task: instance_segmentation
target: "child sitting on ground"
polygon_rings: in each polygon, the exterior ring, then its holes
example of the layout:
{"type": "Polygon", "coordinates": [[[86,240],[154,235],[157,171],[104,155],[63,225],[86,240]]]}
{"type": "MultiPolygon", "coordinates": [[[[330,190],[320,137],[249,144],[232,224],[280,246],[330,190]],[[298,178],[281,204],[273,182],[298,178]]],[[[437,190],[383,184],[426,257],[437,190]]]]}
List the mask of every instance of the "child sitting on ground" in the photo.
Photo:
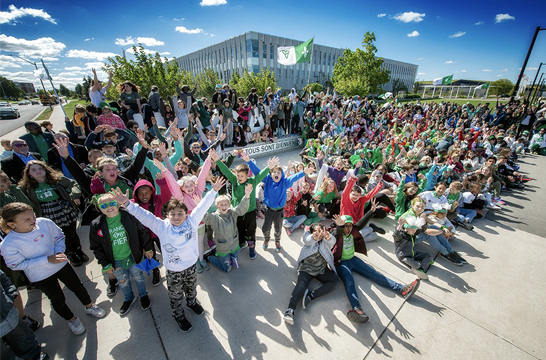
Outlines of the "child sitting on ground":
{"type": "Polygon", "coordinates": [[[245,195],[239,204],[234,208],[230,208],[230,198],[226,195],[221,195],[215,200],[217,211],[205,214],[203,221],[206,225],[211,226],[214,235],[213,240],[216,245],[216,254],[208,257],[209,262],[216,266],[221,270],[228,272],[233,268],[239,268],[238,261],[238,254],[240,249],[237,222],[237,218],[244,215],[248,210],[250,203],[250,196],[253,190],[252,184],[245,185],[245,195]]]}
{"type": "Polygon", "coordinates": [[[283,209],[284,216],[283,225],[286,229],[286,233],[290,236],[294,230],[295,230],[303,224],[307,218],[306,215],[296,215],[296,209],[297,203],[301,197],[301,192],[295,195],[293,189],[291,188],[286,191],[286,203],[283,209]]]}

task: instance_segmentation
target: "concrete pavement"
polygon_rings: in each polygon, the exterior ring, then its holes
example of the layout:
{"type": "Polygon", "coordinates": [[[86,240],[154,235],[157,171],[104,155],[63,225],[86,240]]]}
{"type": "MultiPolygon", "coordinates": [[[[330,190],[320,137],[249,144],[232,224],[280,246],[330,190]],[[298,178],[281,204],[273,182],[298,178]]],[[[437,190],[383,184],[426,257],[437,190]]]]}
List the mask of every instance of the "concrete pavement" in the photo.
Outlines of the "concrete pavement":
{"type": "MultiPolygon", "coordinates": [[[[150,311],[141,311],[138,301],[126,317],[120,318],[119,313],[123,298],[120,290],[113,299],[106,298],[106,284],[99,268],[90,251],[86,250],[91,259],[87,266],[75,269],[94,300],[109,312],[105,318],[97,320],[86,315],[78,301],[70,291],[65,291],[68,304],[87,326],[87,332],[80,336],[72,335],[65,321],[52,311],[48,300],[39,291],[23,292],[27,313],[45,324],[36,334],[44,349],[55,359],[305,359],[373,359],[386,356],[397,359],[415,358],[474,359],[482,358],[517,359],[545,358],[544,335],[546,331],[546,313],[544,309],[546,266],[542,258],[544,237],[515,228],[508,220],[476,220],[474,233],[461,230],[453,245],[470,263],[459,268],[439,257],[429,272],[430,280],[423,282],[414,297],[408,301],[356,274],[355,279],[361,303],[370,320],[365,324],[353,324],[345,316],[349,306],[342,284],[332,293],[314,302],[305,310],[297,306],[294,326],[286,326],[282,318],[296,279],[295,263],[302,245],[302,230],[295,231],[289,238],[283,230],[282,242],[283,250],[279,255],[271,248],[265,252],[261,248],[261,219],[258,223],[258,258],[250,261],[246,248],[240,255],[240,268],[226,274],[214,268],[198,276],[198,299],[206,311],[204,317],[186,311],[194,330],[183,334],[171,317],[165,281],[153,288],[147,276],[148,289],[152,303],[150,311]]],[[[370,245],[366,261],[394,280],[404,283],[412,281],[415,277],[395,259],[391,232],[394,222],[390,218],[373,222],[389,231],[370,245]]],[[[527,156],[523,159],[522,170],[538,176],[546,165],[546,157],[527,156]]],[[[533,196],[544,193],[546,183],[543,176],[532,183],[531,191],[506,195],[504,199],[515,203],[513,196],[533,196]]],[[[522,208],[509,207],[497,216],[512,213],[515,219],[531,216],[528,212],[539,209],[529,205],[522,208]]],[[[78,230],[84,246],[88,250],[88,226],[78,230]]],[[[281,155],[281,164],[297,156],[297,151],[281,155]]],[[[266,159],[259,159],[258,165],[262,167],[266,159]]],[[[536,204],[534,198],[528,204],[536,204]]],[[[542,203],[535,206],[544,209],[542,203]]]]}

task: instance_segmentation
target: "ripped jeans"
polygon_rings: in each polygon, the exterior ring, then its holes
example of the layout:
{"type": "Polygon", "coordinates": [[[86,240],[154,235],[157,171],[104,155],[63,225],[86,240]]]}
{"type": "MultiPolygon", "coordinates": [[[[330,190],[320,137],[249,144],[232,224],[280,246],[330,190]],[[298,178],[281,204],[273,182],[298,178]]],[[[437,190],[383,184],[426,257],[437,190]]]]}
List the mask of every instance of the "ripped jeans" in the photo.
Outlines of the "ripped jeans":
{"type": "Polygon", "coordinates": [[[142,298],[142,297],[147,295],[146,285],[144,275],[142,271],[134,266],[131,266],[128,270],[121,267],[123,261],[116,260],[114,264],[114,274],[118,280],[119,287],[120,287],[124,295],[124,301],[133,301],[134,296],[130,280],[130,277],[132,277],[135,283],[138,292],[138,296],[142,298]]]}

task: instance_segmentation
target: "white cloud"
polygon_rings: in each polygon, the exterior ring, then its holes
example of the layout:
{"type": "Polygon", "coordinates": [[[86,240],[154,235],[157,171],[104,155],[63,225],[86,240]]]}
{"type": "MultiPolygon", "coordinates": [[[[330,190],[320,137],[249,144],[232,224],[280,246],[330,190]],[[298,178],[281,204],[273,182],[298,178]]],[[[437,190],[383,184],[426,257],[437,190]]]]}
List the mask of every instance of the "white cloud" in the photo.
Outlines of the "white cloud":
{"type": "Polygon", "coordinates": [[[497,14],[495,17],[495,23],[499,23],[506,20],[515,20],[515,17],[510,15],[506,13],[507,14],[497,14]]]}
{"type": "Polygon", "coordinates": [[[189,34],[197,34],[202,33],[205,31],[201,28],[189,29],[183,26],[179,26],[175,28],[175,31],[182,33],[189,34]]]}
{"type": "Polygon", "coordinates": [[[420,72],[420,73],[417,74],[419,75],[426,75],[426,73],[424,73],[420,72]]]}
{"type": "Polygon", "coordinates": [[[457,38],[465,35],[466,33],[467,32],[459,31],[449,36],[451,38],[457,38]]]}
{"type": "Polygon", "coordinates": [[[477,26],[482,25],[485,23],[483,21],[479,21],[474,24],[477,26]]]}
{"type": "Polygon", "coordinates": [[[525,69],[527,70],[525,71],[531,71],[538,70],[538,68],[536,67],[529,67],[525,69]]]}
{"type": "Polygon", "coordinates": [[[210,37],[215,37],[217,35],[213,34],[210,34],[210,37]]]}
{"type": "Polygon", "coordinates": [[[18,19],[25,16],[29,16],[41,18],[54,24],[58,23],[46,12],[41,9],[25,8],[18,8],[14,5],[11,5],[8,7],[9,11],[0,11],[0,24],[11,23],[9,22],[14,22],[18,19]]]}
{"type": "Polygon", "coordinates": [[[452,60],[448,60],[450,61],[446,61],[445,64],[451,64],[456,63],[452,60]]]}
{"type": "Polygon", "coordinates": [[[101,69],[104,64],[102,63],[104,62],[87,62],[89,63],[85,63],[86,67],[86,69],[93,69],[93,68],[97,69],[101,69]]]}
{"type": "Polygon", "coordinates": [[[48,37],[39,38],[35,40],[29,40],[0,34],[0,49],[3,51],[16,52],[22,56],[35,57],[47,58],[51,61],[51,59],[59,55],[60,53],[66,46],[62,43],[56,41],[52,38],[48,37]]]}
{"type": "Polygon", "coordinates": [[[402,22],[407,23],[413,22],[417,23],[422,21],[426,14],[424,13],[422,14],[411,11],[409,12],[405,12],[401,14],[394,16],[394,19],[402,22]]]}
{"type": "Polygon", "coordinates": [[[414,31],[408,34],[407,33],[407,37],[417,37],[421,34],[417,31],[414,31]]]}
{"type": "Polygon", "coordinates": [[[71,71],[79,71],[83,70],[83,68],[78,66],[73,66],[69,67],[65,67],[64,70],[71,71]]]}
{"type": "Polygon", "coordinates": [[[481,71],[486,72],[492,72],[492,70],[490,69],[484,69],[481,71]]]}
{"type": "Polygon", "coordinates": [[[465,73],[468,71],[466,70],[460,70],[461,73],[465,73]]]}
{"type": "Polygon", "coordinates": [[[88,42],[86,41],[91,41],[95,39],[94,37],[90,38],[87,38],[83,40],[85,41],[88,42]]]}
{"type": "Polygon", "coordinates": [[[421,60],[425,59],[422,57],[418,57],[420,58],[416,58],[416,60],[421,60]]]}
{"type": "Polygon", "coordinates": [[[384,17],[387,15],[384,13],[380,13],[382,14],[378,14],[377,17],[380,18],[384,17]]]}
{"type": "Polygon", "coordinates": [[[109,52],[101,52],[82,50],[69,50],[66,56],[70,58],[96,59],[102,61],[109,57],[113,57],[117,54],[109,52]]]}
{"type": "Polygon", "coordinates": [[[499,71],[503,72],[506,72],[510,71],[506,68],[499,71]]]}
{"type": "Polygon", "coordinates": [[[183,21],[187,19],[183,18],[175,18],[172,20],[177,21],[183,21]]]}
{"type": "MultiPolygon", "coordinates": [[[[154,54],[158,51],[155,51],[147,49],[143,49],[144,53],[149,54],[156,55],[154,54]]],[[[170,55],[170,52],[160,52],[158,53],[162,56],[170,55]]],[[[129,53],[134,54],[134,52],[133,48],[129,48],[131,49],[127,49],[126,52],[129,53]]]]}
{"type": "Polygon", "coordinates": [[[130,36],[125,39],[119,38],[116,39],[115,44],[120,46],[124,46],[138,44],[140,43],[146,46],[159,46],[164,45],[164,42],[150,37],[137,37],[136,39],[130,36]]]}
{"type": "Polygon", "coordinates": [[[498,77],[503,77],[505,75],[497,74],[499,75],[495,75],[498,77]]]}
{"type": "Polygon", "coordinates": [[[120,38],[116,38],[115,44],[121,46],[125,46],[135,44],[135,40],[131,37],[130,36],[125,39],[120,38]]]}
{"type": "Polygon", "coordinates": [[[225,0],[202,0],[200,3],[201,6],[212,6],[223,5],[227,4],[227,1],[225,0]]]}
{"type": "Polygon", "coordinates": [[[146,46],[161,46],[165,44],[164,42],[151,37],[137,37],[137,43],[141,43],[146,46]]]}

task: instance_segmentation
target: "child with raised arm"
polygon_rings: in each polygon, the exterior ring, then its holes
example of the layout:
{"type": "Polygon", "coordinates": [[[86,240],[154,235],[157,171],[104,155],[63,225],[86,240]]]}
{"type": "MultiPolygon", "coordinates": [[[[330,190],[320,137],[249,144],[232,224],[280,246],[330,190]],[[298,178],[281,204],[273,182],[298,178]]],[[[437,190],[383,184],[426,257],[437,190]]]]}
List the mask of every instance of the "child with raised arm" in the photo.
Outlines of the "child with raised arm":
{"type": "Polygon", "coordinates": [[[250,202],[250,196],[253,190],[252,184],[245,185],[245,195],[240,203],[234,208],[230,208],[230,200],[228,196],[224,195],[220,195],[216,200],[217,211],[205,214],[203,221],[205,224],[211,226],[214,235],[213,240],[216,245],[216,254],[208,257],[209,261],[223,271],[228,272],[233,268],[238,268],[238,254],[240,249],[237,222],[238,217],[243,215],[247,212],[250,202]]]}
{"type": "Polygon", "coordinates": [[[249,177],[249,163],[237,165],[235,169],[235,174],[214,154],[210,160],[215,161],[218,167],[231,184],[231,188],[232,196],[231,203],[234,207],[238,205],[244,196],[246,183],[253,184],[253,190],[250,197],[250,203],[248,211],[243,216],[239,216],[237,222],[239,237],[239,244],[242,249],[248,241],[250,259],[256,259],[255,244],[256,222],[256,195],[255,193],[256,187],[267,175],[274,166],[278,160],[273,159],[269,159],[267,163],[268,166],[262,170],[255,176],[249,177]]]}
{"type": "Polygon", "coordinates": [[[192,329],[191,323],[187,320],[182,305],[182,301],[185,295],[187,307],[198,315],[202,315],[205,311],[196,299],[196,268],[195,264],[198,258],[198,226],[206,212],[213,202],[218,190],[225,184],[225,179],[219,179],[213,184],[213,188],[199,203],[189,216],[186,204],[176,199],[171,199],[165,206],[166,219],[162,220],[134,203],[130,202],[128,191],[124,193],[118,188],[111,191],[115,201],[125,207],[129,213],[139,220],[159,237],[163,256],[164,265],[167,270],[167,284],[172,314],[182,331],[187,332],[192,329]]]}
{"type": "MultiPolygon", "coordinates": [[[[263,180],[264,184],[264,203],[265,207],[264,214],[264,222],[262,228],[264,239],[263,249],[266,250],[270,239],[270,235],[272,224],[275,228],[275,250],[278,254],[281,250],[280,240],[282,232],[283,213],[283,209],[287,199],[286,192],[296,181],[305,175],[304,170],[286,178],[283,171],[279,165],[277,160],[269,175],[263,180]]],[[[310,168],[306,169],[309,173],[310,168]]]]}

